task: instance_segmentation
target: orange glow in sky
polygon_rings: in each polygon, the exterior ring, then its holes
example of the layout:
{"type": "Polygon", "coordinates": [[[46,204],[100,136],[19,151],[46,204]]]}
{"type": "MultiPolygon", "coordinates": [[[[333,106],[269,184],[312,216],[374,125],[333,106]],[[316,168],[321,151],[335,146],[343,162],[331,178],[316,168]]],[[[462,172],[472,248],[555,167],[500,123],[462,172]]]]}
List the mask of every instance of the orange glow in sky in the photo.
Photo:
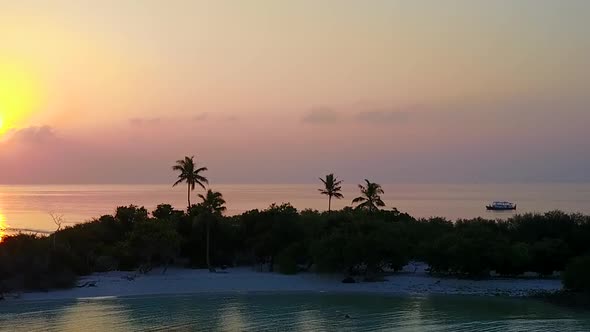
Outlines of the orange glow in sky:
{"type": "Polygon", "coordinates": [[[213,171],[211,177],[224,182],[295,183],[312,181],[321,174],[333,172],[344,178],[371,178],[382,183],[394,181],[589,181],[590,104],[590,40],[586,33],[590,14],[590,0],[452,1],[453,5],[438,0],[360,1],[325,0],[273,1],[196,0],[192,1],[118,0],[56,0],[48,1],[0,1],[0,183],[156,183],[169,182],[169,162],[194,153],[213,171]]]}

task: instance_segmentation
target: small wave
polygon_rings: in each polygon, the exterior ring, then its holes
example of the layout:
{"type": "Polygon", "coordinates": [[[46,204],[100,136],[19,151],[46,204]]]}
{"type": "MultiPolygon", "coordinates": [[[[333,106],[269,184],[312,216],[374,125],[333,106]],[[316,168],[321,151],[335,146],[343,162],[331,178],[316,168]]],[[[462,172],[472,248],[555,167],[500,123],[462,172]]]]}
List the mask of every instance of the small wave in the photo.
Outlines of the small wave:
{"type": "Polygon", "coordinates": [[[94,301],[111,300],[119,298],[116,296],[101,296],[99,297],[81,297],[77,298],[77,300],[86,301],[94,301]]]}

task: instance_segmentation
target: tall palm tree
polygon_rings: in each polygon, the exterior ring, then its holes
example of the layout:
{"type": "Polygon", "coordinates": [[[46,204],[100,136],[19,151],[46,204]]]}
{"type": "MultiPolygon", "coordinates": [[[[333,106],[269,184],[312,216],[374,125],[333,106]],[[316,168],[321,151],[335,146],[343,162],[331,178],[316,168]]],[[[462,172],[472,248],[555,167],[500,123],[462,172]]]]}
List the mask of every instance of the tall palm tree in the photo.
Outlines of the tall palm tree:
{"type": "Polygon", "coordinates": [[[356,209],[364,209],[371,212],[377,211],[380,207],[384,207],[385,205],[380,196],[380,195],[385,193],[382,188],[379,184],[371,182],[365,178],[366,186],[359,184],[358,186],[361,192],[362,196],[353,199],[352,203],[359,203],[356,209]]]}
{"type": "Polygon", "coordinates": [[[188,205],[189,210],[191,206],[190,194],[193,189],[198,185],[205,189],[204,184],[208,184],[208,180],[203,176],[199,174],[207,170],[207,168],[205,167],[196,168],[194,160],[194,156],[190,157],[187,156],[183,159],[177,160],[175,165],[171,167],[175,171],[179,171],[178,180],[173,184],[173,188],[174,187],[184,182],[187,182],[188,191],[187,195],[188,205]]]}
{"type": "Polygon", "coordinates": [[[215,192],[208,188],[206,195],[198,194],[198,196],[203,201],[199,204],[203,207],[205,213],[206,229],[206,263],[209,270],[213,271],[211,267],[210,260],[210,231],[212,219],[213,220],[220,217],[226,209],[225,205],[226,202],[220,192],[215,192]]]}
{"type": "Polygon", "coordinates": [[[319,178],[322,182],[324,184],[324,188],[317,189],[320,193],[329,197],[329,203],[328,212],[332,211],[331,210],[331,203],[332,197],[339,199],[343,198],[343,195],[341,193],[341,186],[342,181],[341,181],[331,173],[331,174],[326,175],[325,179],[319,178]]]}

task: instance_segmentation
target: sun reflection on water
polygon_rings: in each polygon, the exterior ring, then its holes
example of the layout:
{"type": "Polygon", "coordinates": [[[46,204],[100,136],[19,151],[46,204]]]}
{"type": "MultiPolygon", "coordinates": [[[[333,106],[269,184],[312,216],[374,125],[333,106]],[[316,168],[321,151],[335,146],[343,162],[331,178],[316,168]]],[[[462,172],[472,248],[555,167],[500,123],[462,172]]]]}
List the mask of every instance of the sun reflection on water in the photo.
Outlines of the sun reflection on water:
{"type": "Polygon", "coordinates": [[[0,212],[0,241],[1,243],[6,234],[6,229],[7,227],[5,219],[6,221],[6,219],[4,215],[0,212]]]}

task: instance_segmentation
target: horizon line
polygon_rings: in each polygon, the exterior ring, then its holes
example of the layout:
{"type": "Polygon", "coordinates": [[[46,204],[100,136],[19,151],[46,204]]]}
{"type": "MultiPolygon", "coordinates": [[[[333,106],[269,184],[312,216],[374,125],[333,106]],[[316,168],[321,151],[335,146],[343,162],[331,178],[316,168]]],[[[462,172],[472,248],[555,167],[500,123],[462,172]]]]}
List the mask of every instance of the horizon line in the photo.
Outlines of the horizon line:
{"type": "MultiPolygon", "coordinates": [[[[546,181],[395,181],[379,182],[386,185],[426,185],[430,184],[435,185],[474,185],[478,184],[485,185],[531,184],[590,184],[590,180],[548,180],[546,181]]],[[[86,182],[58,183],[0,183],[0,187],[21,186],[154,186],[173,185],[167,182],[126,182],[110,183],[104,182],[100,183],[86,182]]],[[[228,185],[257,185],[261,186],[276,185],[314,185],[319,183],[318,181],[310,182],[238,182],[220,182],[206,186],[209,188],[219,185],[227,186],[228,185]]],[[[356,182],[349,182],[343,181],[343,185],[357,184],[365,179],[362,179],[356,182]]]]}

